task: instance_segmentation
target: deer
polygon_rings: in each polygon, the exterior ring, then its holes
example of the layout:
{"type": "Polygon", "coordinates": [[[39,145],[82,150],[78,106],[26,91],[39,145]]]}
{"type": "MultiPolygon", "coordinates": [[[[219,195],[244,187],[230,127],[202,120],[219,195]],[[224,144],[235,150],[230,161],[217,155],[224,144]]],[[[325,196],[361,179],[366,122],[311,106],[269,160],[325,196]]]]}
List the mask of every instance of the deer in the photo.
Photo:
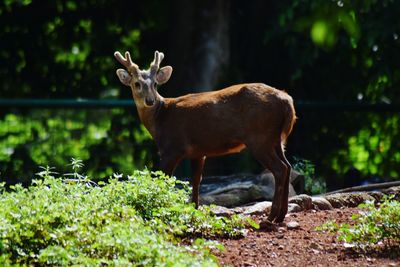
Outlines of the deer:
{"type": "Polygon", "coordinates": [[[114,54],[117,61],[123,65],[126,69],[117,69],[116,74],[123,85],[130,87],[140,120],[149,132],[157,146],[160,158],[160,170],[171,177],[179,163],[184,159],[190,160],[192,176],[192,201],[197,209],[199,205],[199,189],[206,158],[226,155],[239,152],[246,148],[250,150],[252,155],[267,169],[273,174],[275,182],[275,191],[270,212],[267,218],[270,223],[282,223],[288,210],[288,195],[291,166],[284,153],[286,141],[292,130],[296,120],[296,116],[292,97],[285,92],[261,83],[246,83],[233,85],[223,89],[214,91],[188,94],[174,98],[164,98],[158,92],[158,86],[166,83],[170,78],[173,70],[171,66],[159,67],[165,55],[161,52],[155,51],[154,58],[148,70],[140,70],[137,64],[133,63],[129,51],[123,56],[118,50],[114,54]]]}

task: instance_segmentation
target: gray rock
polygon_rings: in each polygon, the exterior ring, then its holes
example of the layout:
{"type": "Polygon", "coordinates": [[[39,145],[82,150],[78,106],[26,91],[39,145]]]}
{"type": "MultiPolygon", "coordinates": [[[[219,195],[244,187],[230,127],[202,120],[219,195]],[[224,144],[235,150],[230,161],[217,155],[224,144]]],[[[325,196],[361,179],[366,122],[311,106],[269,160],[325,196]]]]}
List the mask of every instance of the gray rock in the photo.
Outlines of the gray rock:
{"type": "Polygon", "coordinates": [[[211,212],[216,215],[218,216],[229,217],[237,213],[232,209],[226,208],[227,207],[218,206],[214,206],[211,208],[211,212]]]}
{"type": "Polygon", "coordinates": [[[242,207],[243,208],[243,212],[242,213],[246,215],[255,215],[268,214],[272,205],[272,202],[268,201],[263,201],[250,206],[242,207]]]}
{"type": "Polygon", "coordinates": [[[292,230],[300,228],[300,224],[296,221],[291,221],[287,223],[287,228],[288,230],[292,230]]]}
{"type": "Polygon", "coordinates": [[[288,206],[288,213],[294,213],[302,211],[302,209],[298,204],[294,203],[289,203],[288,206]]]}
{"type": "Polygon", "coordinates": [[[387,189],[381,191],[384,193],[384,194],[394,196],[395,201],[396,200],[400,200],[400,186],[394,186],[387,189]]]}
{"type": "MultiPolygon", "coordinates": [[[[273,175],[269,172],[265,171],[258,175],[244,174],[225,176],[204,177],[200,190],[201,196],[201,204],[213,204],[226,207],[233,207],[259,201],[272,200],[274,195],[275,182],[273,175]]],[[[304,178],[297,172],[293,171],[290,178],[291,182],[295,184],[299,191],[303,189],[302,185],[304,182],[304,178]]],[[[291,183],[289,186],[289,196],[295,196],[296,192],[291,183]]]]}
{"type": "Polygon", "coordinates": [[[373,192],[368,192],[368,194],[374,198],[377,202],[380,202],[382,198],[385,195],[381,192],[377,191],[371,191],[373,192]]]}
{"type": "Polygon", "coordinates": [[[367,201],[373,201],[376,199],[370,195],[366,192],[352,192],[350,193],[341,193],[329,195],[325,196],[325,198],[334,208],[347,207],[357,207],[358,205],[367,201]]]}
{"type": "Polygon", "coordinates": [[[322,197],[312,197],[312,204],[314,209],[319,210],[332,210],[333,208],[330,202],[324,198],[322,197]]]}
{"type": "Polygon", "coordinates": [[[245,204],[249,201],[248,196],[248,192],[247,190],[235,189],[236,190],[232,190],[229,192],[221,193],[213,195],[209,195],[201,196],[201,203],[204,204],[208,205],[213,204],[220,206],[229,207],[233,207],[245,204]]]}
{"type": "Polygon", "coordinates": [[[303,194],[300,195],[292,197],[289,199],[289,203],[293,203],[298,205],[300,206],[302,210],[309,210],[313,208],[312,201],[311,197],[307,195],[303,194]]]}

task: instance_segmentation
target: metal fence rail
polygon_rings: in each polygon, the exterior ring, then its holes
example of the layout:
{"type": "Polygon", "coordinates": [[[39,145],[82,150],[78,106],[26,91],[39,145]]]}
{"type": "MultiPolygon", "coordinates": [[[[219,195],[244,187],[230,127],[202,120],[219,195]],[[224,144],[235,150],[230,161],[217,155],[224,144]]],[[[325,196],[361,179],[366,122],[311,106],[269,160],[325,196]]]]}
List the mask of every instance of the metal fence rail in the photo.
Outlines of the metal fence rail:
{"type": "MultiPolygon", "coordinates": [[[[39,108],[37,107],[49,108],[125,108],[135,107],[132,99],[110,100],[86,99],[0,99],[0,107],[11,108],[39,108]]],[[[297,110],[302,111],[354,111],[377,112],[400,112],[400,104],[368,103],[355,102],[355,103],[325,102],[307,102],[298,101],[295,104],[297,110]]]]}
{"type": "Polygon", "coordinates": [[[15,107],[20,108],[36,108],[40,107],[47,108],[102,108],[121,108],[134,107],[134,103],[132,99],[114,100],[83,99],[0,99],[0,107],[6,107],[11,108],[15,107]]]}

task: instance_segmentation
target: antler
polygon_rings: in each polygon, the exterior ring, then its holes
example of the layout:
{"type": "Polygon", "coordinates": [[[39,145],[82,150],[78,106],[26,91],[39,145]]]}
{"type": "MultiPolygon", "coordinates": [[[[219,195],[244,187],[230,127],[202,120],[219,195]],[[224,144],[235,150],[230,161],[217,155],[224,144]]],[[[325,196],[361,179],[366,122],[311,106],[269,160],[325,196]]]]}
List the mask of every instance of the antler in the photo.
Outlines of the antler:
{"type": "Polygon", "coordinates": [[[132,60],[129,52],[125,52],[125,57],[123,57],[121,53],[117,51],[114,54],[115,58],[128,70],[128,72],[137,76],[139,69],[138,65],[134,64],[132,60]]]}
{"type": "Polygon", "coordinates": [[[154,59],[152,63],[151,62],[150,69],[151,75],[155,75],[159,69],[160,64],[164,57],[164,54],[162,52],[156,51],[155,50],[154,59]]]}

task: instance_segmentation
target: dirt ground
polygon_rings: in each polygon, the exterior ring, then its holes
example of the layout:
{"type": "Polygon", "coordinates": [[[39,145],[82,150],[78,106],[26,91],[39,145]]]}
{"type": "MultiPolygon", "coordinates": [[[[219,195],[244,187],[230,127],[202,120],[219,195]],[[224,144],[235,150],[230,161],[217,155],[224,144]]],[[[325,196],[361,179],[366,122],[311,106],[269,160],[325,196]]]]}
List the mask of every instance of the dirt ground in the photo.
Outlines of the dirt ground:
{"type": "MultiPolygon", "coordinates": [[[[317,211],[313,210],[296,213],[288,214],[283,225],[279,227],[276,231],[254,230],[250,231],[247,236],[241,239],[233,240],[226,239],[221,241],[225,247],[225,251],[216,253],[221,266],[334,266],[400,266],[400,248],[394,248],[389,252],[385,251],[356,252],[351,248],[345,248],[343,242],[339,242],[333,234],[316,231],[315,228],[325,222],[334,219],[340,223],[352,223],[351,215],[360,211],[358,208],[345,208],[326,211],[317,211]],[[299,229],[289,229],[286,224],[292,221],[299,222],[299,229]]],[[[254,217],[257,222],[264,218],[254,217]]]]}

